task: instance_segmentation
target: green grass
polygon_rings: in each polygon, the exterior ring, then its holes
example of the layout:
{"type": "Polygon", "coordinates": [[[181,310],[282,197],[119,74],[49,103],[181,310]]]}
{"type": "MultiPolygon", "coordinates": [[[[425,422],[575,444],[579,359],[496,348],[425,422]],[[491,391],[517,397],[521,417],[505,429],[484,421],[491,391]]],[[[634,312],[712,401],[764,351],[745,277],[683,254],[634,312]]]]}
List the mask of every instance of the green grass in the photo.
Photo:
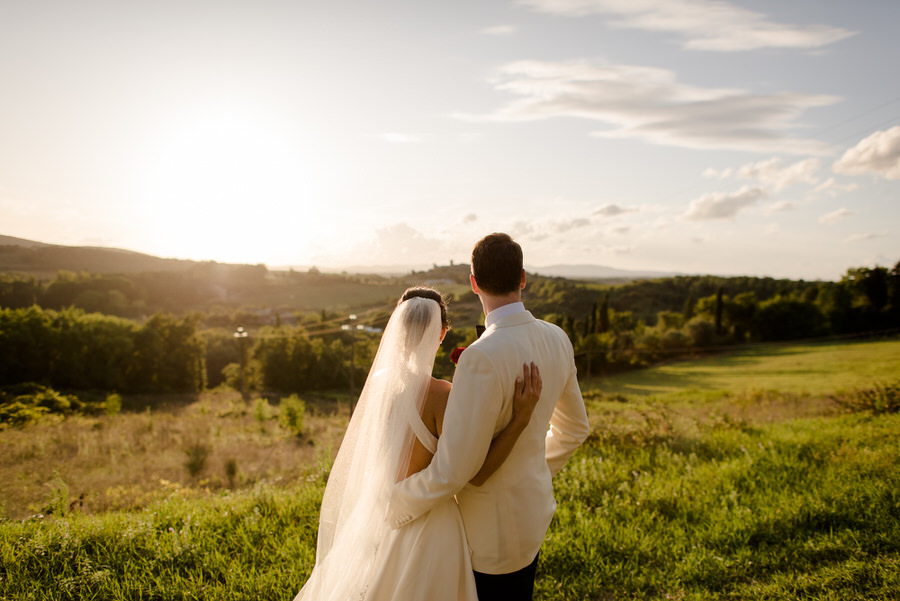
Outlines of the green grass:
{"type": "Polygon", "coordinates": [[[307,576],[315,557],[316,518],[323,488],[321,480],[301,488],[258,487],[251,491],[199,500],[172,498],[135,513],[111,513],[98,516],[73,515],[65,519],[35,520],[3,526],[0,550],[0,599],[69,599],[291,599],[307,576]]]}
{"type": "Polygon", "coordinates": [[[692,361],[681,361],[644,370],[629,372],[595,380],[595,387],[603,393],[647,396],[652,395],[662,399],[676,399],[695,394],[706,396],[722,391],[736,393],[764,389],[803,394],[828,394],[849,389],[868,386],[878,379],[896,378],[900,370],[900,339],[873,342],[827,343],[799,345],[763,345],[692,361]]]}
{"type": "MultiPolygon", "coordinates": [[[[559,507],[541,553],[536,600],[711,599],[890,600],[900,596],[900,414],[848,410],[821,400],[836,391],[897,378],[897,341],[834,345],[776,347],[664,366],[585,386],[593,434],[554,481],[559,507]],[[677,383],[689,381],[695,393],[682,394],[677,383]],[[660,369],[670,381],[660,388],[660,369]]],[[[170,497],[139,510],[0,522],[0,599],[274,599],[293,599],[313,565],[318,510],[325,474],[322,467],[310,470],[307,481],[293,484],[263,483],[242,491],[202,495],[190,488],[173,487],[170,497]]]]}
{"type": "Polygon", "coordinates": [[[861,413],[832,418],[815,418],[759,427],[724,421],[706,427],[695,437],[673,429],[667,434],[627,439],[603,428],[572,463],[556,486],[560,505],[543,552],[539,581],[540,599],[894,599],[900,595],[900,452],[894,440],[900,426],[900,415],[876,419],[861,413]]]}

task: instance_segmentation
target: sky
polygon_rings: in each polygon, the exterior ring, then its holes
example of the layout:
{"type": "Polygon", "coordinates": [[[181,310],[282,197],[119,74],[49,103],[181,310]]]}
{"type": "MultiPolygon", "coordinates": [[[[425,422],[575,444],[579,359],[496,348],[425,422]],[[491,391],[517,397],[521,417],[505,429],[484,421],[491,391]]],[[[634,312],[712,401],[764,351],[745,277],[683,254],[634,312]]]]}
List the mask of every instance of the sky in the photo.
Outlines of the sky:
{"type": "Polygon", "coordinates": [[[892,266],[900,260],[900,38],[900,3],[886,0],[728,0],[425,0],[161,1],[151,2],[38,0],[0,4],[0,234],[51,243],[118,247],[169,257],[288,266],[428,265],[467,262],[473,243],[488,232],[506,231],[523,246],[527,266],[594,264],[636,270],[837,280],[851,267],[892,266]]]}

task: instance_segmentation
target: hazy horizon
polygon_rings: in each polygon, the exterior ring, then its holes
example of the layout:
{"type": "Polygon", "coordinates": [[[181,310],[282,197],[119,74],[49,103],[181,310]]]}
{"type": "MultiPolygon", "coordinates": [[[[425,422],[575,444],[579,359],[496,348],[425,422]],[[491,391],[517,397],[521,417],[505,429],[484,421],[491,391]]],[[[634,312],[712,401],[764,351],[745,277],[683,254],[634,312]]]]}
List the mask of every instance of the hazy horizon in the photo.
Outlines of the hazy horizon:
{"type": "Polygon", "coordinates": [[[836,280],[850,267],[896,264],[900,255],[900,80],[888,72],[900,56],[895,27],[900,18],[898,3],[651,0],[627,6],[611,0],[490,0],[474,3],[296,3],[285,0],[137,5],[98,0],[74,4],[52,0],[0,7],[0,132],[0,234],[56,244],[122,248],[164,257],[279,266],[424,265],[467,262],[472,243],[489,231],[507,231],[522,244],[529,266],[594,264],[627,270],[836,280]]]}

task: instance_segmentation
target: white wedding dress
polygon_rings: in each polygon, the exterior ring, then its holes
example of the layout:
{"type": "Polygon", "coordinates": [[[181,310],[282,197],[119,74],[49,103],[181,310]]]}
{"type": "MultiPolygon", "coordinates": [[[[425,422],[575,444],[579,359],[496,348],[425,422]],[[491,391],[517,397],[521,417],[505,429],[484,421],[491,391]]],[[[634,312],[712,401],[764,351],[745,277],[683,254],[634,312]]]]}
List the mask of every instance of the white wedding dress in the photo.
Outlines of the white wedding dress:
{"type": "Polygon", "coordinates": [[[478,601],[462,518],[453,498],[440,504],[431,511],[396,531],[385,520],[390,487],[407,472],[415,438],[433,454],[438,442],[420,418],[440,337],[440,312],[436,301],[414,297],[397,306],[386,328],[379,349],[329,477],[320,514],[316,566],[294,601],[478,601]]]}

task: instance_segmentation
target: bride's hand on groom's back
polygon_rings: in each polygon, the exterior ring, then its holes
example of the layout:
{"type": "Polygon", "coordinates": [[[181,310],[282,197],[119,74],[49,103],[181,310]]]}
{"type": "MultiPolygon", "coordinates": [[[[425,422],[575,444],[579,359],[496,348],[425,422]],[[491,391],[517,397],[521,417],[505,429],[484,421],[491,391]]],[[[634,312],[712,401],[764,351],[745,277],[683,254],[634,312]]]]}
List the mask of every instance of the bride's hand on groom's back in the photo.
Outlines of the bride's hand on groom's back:
{"type": "Polygon", "coordinates": [[[522,376],[516,379],[514,396],[513,401],[513,422],[517,422],[523,429],[530,420],[533,411],[540,397],[542,386],[542,381],[538,367],[533,361],[529,364],[523,364],[523,372],[522,376]]]}

